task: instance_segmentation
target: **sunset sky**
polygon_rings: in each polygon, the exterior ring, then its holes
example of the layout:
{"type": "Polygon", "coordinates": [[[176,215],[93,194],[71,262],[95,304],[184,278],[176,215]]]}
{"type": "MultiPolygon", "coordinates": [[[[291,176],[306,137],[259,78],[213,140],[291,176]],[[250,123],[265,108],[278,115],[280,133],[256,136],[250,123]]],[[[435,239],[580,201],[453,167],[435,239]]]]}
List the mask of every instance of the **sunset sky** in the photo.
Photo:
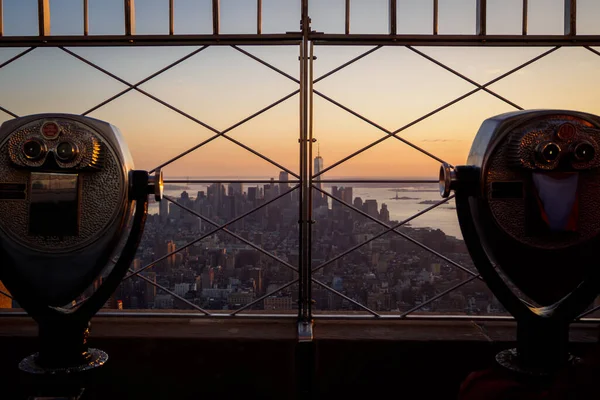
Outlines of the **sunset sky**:
{"type": "MultiPolygon", "coordinates": [[[[403,47],[384,48],[315,85],[320,91],[392,131],[470,91],[476,87],[403,47]]],[[[211,47],[140,87],[217,129],[222,130],[297,89],[299,85],[229,47],[211,47]]],[[[127,87],[56,48],[40,48],[0,70],[0,105],[19,115],[46,112],[82,113],[127,87]]],[[[563,48],[488,88],[525,108],[565,108],[600,114],[600,57],[583,48],[563,48]]],[[[213,133],[141,94],[133,91],[89,114],[117,125],[128,141],[137,168],[150,169],[206,139],[213,133]]],[[[479,92],[403,132],[401,136],[454,164],[464,163],[472,140],[483,119],[515,108],[486,93],[479,92]]],[[[230,136],[259,151],[293,171],[298,170],[299,99],[297,95],[259,117],[230,132],[230,136]]],[[[279,169],[221,137],[164,169],[167,177],[277,177],[279,169]]],[[[391,138],[329,172],[326,178],[357,177],[436,177],[439,163],[391,138]]],[[[386,134],[315,95],[314,132],[326,167],[386,134]]],[[[458,48],[424,47],[418,49],[482,84],[487,82],[550,48],[458,48]]],[[[70,49],[133,84],[197,48],[193,47],[120,48],[74,48],[70,49]]],[[[352,0],[351,30],[355,33],[386,33],[388,28],[388,0],[352,0]]],[[[440,0],[440,34],[473,34],[475,30],[475,0],[440,0]]],[[[300,0],[263,0],[263,33],[280,33],[299,30],[300,0]]],[[[175,33],[211,33],[210,0],[175,0],[175,33]]],[[[35,35],[37,31],[37,0],[4,0],[5,35],[35,35]]],[[[221,33],[254,33],[256,21],[255,0],[221,0],[221,33]]],[[[529,34],[562,34],[563,0],[530,0],[529,34]]],[[[120,34],[124,32],[122,0],[90,0],[90,34],[120,34]]],[[[493,34],[519,34],[521,29],[521,0],[488,0],[488,33],[493,34]]],[[[431,33],[432,0],[398,0],[398,33],[431,33]]],[[[168,0],[136,0],[136,30],[138,34],[156,34],[168,32],[168,0]]],[[[50,0],[52,35],[80,34],[82,30],[82,0],[50,0]]],[[[344,32],[344,0],[310,0],[313,30],[331,33],[344,32]]],[[[295,77],[299,75],[298,46],[248,47],[243,48],[295,77]]],[[[369,47],[316,47],[315,78],[371,48],[369,47]]],[[[578,0],[578,34],[600,34],[600,1],[578,0]]],[[[0,48],[0,64],[24,49],[0,48]]],[[[12,118],[0,111],[0,122],[12,118]]]]}

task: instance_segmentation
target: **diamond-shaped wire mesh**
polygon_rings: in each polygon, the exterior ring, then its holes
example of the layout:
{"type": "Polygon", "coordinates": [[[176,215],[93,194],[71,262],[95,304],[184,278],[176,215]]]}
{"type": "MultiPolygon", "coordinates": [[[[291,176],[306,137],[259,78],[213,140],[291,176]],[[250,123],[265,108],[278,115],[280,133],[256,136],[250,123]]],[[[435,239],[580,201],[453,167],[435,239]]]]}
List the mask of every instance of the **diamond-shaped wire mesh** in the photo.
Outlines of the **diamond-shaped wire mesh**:
{"type": "MultiPolygon", "coordinates": [[[[145,140],[130,141],[135,153],[160,155],[147,168],[163,167],[167,172],[191,169],[209,152],[204,165],[227,169],[223,158],[250,155],[264,165],[282,170],[279,179],[290,183],[269,182],[267,178],[242,190],[240,182],[232,181],[226,189],[218,182],[196,184],[188,177],[171,182],[170,198],[162,204],[151,204],[154,215],[150,217],[145,239],[129,276],[107,306],[131,308],[143,307],[192,309],[202,313],[291,310],[298,307],[300,259],[305,252],[298,235],[298,223],[310,224],[299,216],[299,203],[307,200],[292,190],[288,196],[276,197],[298,184],[319,186],[324,192],[313,189],[312,258],[306,267],[312,270],[312,296],[315,310],[365,313],[377,316],[390,310],[404,318],[415,312],[445,313],[460,310],[473,314],[502,312],[476,272],[457,231],[452,238],[450,227],[442,224],[453,211],[452,202],[437,204],[432,185],[412,183],[369,184],[355,187],[355,195],[364,190],[359,203],[352,195],[351,182],[337,184],[337,196],[331,183],[319,184],[315,180],[337,175],[347,176],[368,158],[380,160],[381,165],[411,175],[407,160],[418,151],[423,159],[420,168],[432,168],[443,160],[465,159],[459,149],[473,137],[464,136],[464,131],[474,132],[478,120],[493,114],[543,104],[594,112],[594,92],[577,76],[593,74],[600,59],[596,48],[559,49],[555,47],[519,50],[516,58],[504,50],[486,49],[487,57],[474,50],[457,63],[448,48],[383,47],[379,46],[340,51],[340,47],[309,61],[318,70],[310,105],[316,112],[297,115],[297,102],[302,102],[310,85],[298,71],[297,47],[286,47],[286,62],[271,60],[272,53],[243,47],[185,47],[161,51],[160,62],[133,68],[123,60],[135,53],[159,51],[155,49],[110,49],[125,56],[114,65],[106,65],[89,50],[66,48],[10,51],[0,58],[1,73],[16,67],[39,79],[30,81],[31,93],[54,92],[44,109],[31,109],[26,97],[13,96],[12,79],[4,77],[7,97],[0,97],[0,110],[4,119],[47,109],[50,104],[112,121],[126,130],[133,126],[121,108],[123,103],[137,103],[147,111],[145,140]],[[226,84],[214,97],[187,103],[168,91],[161,79],[203,75],[200,68],[217,69],[222,61],[226,84]],[[299,157],[295,151],[298,124],[319,138],[320,150],[311,143],[313,156],[322,150],[329,164],[307,176],[295,166],[313,162],[307,153],[299,157]],[[381,92],[380,101],[393,107],[396,99],[411,92],[417,108],[393,113],[370,102],[369,91],[381,92]],[[44,82],[45,62],[72,56],[76,65],[73,77],[52,69],[48,86],[44,82]],[[214,120],[214,110],[235,92],[243,95],[231,98],[243,112],[214,120]],[[186,134],[172,141],[164,121],[170,118],[186,120],[186,134]],[[74,94],[92,81],[104,83],[94,92],[100,99],[80,99],[74,94]],[[288,126],[260,132],[263,119],[276,112],[278,120],[290,122],[288,126]],[[531,72],[558,83],[524,90],[531,72]],[[441,140],[437,138],[433,127],[453,114],[455,123],[441,140]],[[390,80],[373,72],[407,66],[412,62],[413,70],[400,69],[398,79],[390,80]],[[265,95],[257,76],[277,84],[276,99],[265,95]],[[567,102],[559,94],[568,88],[580,88],[580,102],[567,102]],[[589,56],[564,74],[565,59],[584,52],[589,56]],[[362,75],[362,81],[346,85],[345,73],[351,68],[362,75]],[[171,231],[172,239],[152,243],[160,231],[171,231]],[[475,116],[471,109],[486,103],[486,113],[475,116]],[[388,208],[382,209],[369,196],[386,199],[388,208]],[[389,227],[408,218],[410,222],[390,232],[389,227]],[[428,76],[419,90],[415,76],[428,76]],[[250,80],[239,76],[238,71],[252,71],[250,80]],[[435,91],[444,85],[446,98],[440,98],[435,91]],[[160,268],[170,270],[168,277],[157,273],[160,268]],[[253,140],[262,133],[269,143],[253,140]],[[80,84],[60,85],[67,78],[80,84]],[[331,196],[347,201],[341,207],[331,196]],[[412,202],[409,206],[397,207],[398,202],[412,202]],[[143,147],[154,140],[159,147],[143,147]],[[288,145],[271,145],[283,139],[288,145]],[[161,63],[168,54],[171,64],[161,63]],[[460,68],[466,64],[476,66],[466,70],[460,68]],[[250,86],[236,91],[244,82],[250,86]]],[[[299,16],[296,0],[270,4],[279,11],[281,24],[299,16]]],[[[233,26],[224,17],[221,33],[254,31],[254,16],[250,16],[245,26],[233,26]]],[[[470,32],[441,16],[440,33],[470,32]]],[[[209,77],[192,85],[183,85],[180,89],[198,93],[212,81],[209,77]]],[[[356,34],[362,27],[353,23],[365,2],[356,1],[350,19],[356,34]]],[[[143,8],[140,13],[140,33],[153,33],[157,27],[145,24],[143,8]]],[[[382,0],[377,12],[382,26],[388,23],[382,0]]],[[[283,32],[276,23],[263,27],[265,32],[283,32]]],[[[308,58],[299,58],[300,66],[309,67],[308,58]]],[[[164,18],[160,30],[166,32],[168,19],[164,18]]],[[[257,167],[257,163],[245,165],[246,171],[257,167]]],[[[539,29],[534,18],[530,31],[539,29]]]]}

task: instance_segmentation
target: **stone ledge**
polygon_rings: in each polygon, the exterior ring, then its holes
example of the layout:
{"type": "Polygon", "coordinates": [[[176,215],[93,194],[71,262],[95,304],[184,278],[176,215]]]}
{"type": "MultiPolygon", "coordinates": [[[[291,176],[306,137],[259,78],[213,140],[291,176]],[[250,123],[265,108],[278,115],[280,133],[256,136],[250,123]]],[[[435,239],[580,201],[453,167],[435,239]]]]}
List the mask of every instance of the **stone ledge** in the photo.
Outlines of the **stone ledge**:
{"type": "MultiPolygon", "coordinates": [[[[255,340],[297,340],[296,319],[292,317],[260,318],[241,318],[237,317],[223,318],[171,316],[157,318],[140,316],[106,316],[98,315],[92,321],[92,338],[165,338],[255,340]]],[[[413,342],[450,341],[511,342],[515,340],[515,321],[424,320],[361,320],[317,319],[314,326],[314,341],[355,341],[359,340],[378,341],[406,341],[413,342]]],[[[22,316],[0,317],[0,337],[32,337],[37,335],[37,325],[31,318],[22,316]]],[[[571,329],[571,342],[594,343],[598,341],[598,324],[574,324],[571,329]]]]}

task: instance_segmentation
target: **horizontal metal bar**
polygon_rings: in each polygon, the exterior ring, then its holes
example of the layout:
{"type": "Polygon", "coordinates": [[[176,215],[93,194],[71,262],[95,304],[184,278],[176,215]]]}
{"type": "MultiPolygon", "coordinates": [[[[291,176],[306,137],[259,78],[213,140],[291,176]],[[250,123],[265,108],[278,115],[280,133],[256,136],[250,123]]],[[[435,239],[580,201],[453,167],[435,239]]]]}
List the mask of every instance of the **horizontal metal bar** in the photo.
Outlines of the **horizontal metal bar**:
{"type": "MultiPolygon", "coordinates": [[[[493,322],[511,322],[515,321],[514,317],[507,315],[478,315],[444,314],[427,313],[419,314],[414,313],[401,319],[397,313],[391,314],[379,314],[379,317],[368,314],[361,314],[325,313],[321,314],[317,311],[312,314],[315,319],[326,320],[390,320],[405,321],[414,320],[437,321],[470,321],[493,322]]],[[[228,313],[211,313],[209,317],[201,313],[179,312],[166,310],[162,312],[138,310],[130,311],[126,312],[122,311],[108,311],[100,310],[95,317],[102,317],[119,319],[124,318],[170,318],[193,319],[229,319],[233,318],[256,319],[297,319],[297,314],[296,310],[292,310],[287,314],[274,314],[257,312],[255,313],[241,313],[234,316],[228,313]]],[[[24,311],[9,311],[6,309],[0,309],[0,317],[4,318],[11,317],[21,318],[30,316],[24,311]]],[[[600,318],[583,318],[573,322],[572,325],[595,324],[600,324],[600,318]]]]}
{"type": "MultiPolygon", "coordinates": [[[[298,32],[291,32],[283,34],[223,34],[213,35],[209,34],[201,35],[190,34],[160,35],[123,35],[39,36],[0,36],[0,47],[56,47],[61,46],[72,47],[157,46],[181,46],[204,45],[229,46],[234,45],[256,46],[279,45],[298,45],[302,39],[302,34],[298,32]]],[[[308,38],[318,45],[387,46],[463,46],[467,47],[488,46],[512,47],[527,46],[533,47],[540,46],[569,46],[573,47],[588,46],[600,46],[600,35],[577,35],[573,36],[557,35],[394,35],[364,34],[353,34],[347,35],[312,32],[308,38]]]]}
{"type": "Polygon", "coordinates": [[[375,183],[401,183],[405,184],[409,183],[422,184],[438,184],[440,180],[356,180],[340,179],[338,180],[331,179],[327,180],[323,180],[313,181],[316,183],[375,183]]]}
{"type": "Polygon", "coordinates": [[[502,46],[506,47],[523,46],[533,47],[538,46],[596,46],[600,45],[600,35],[577,35],[573,36],[557,35],[396,35],[374,34],[353,34],[347,35],[312,32],[309,37],[316,45],[333,45],[370,46],[374,45],[391,46],[458,46],[472,47],[481,46],[502,46]]]}
{"type": "Polygon", "coordinates": [[[0,41],[0,47],[56,47],[60,46],[71,47],[100,47],[131,46],[183,46],[206,45],[226,46],[237,45],[253,46],[280,45],[298,45],[302,39],[301,33],[297,32],[282,34],[222,34],[214,35],[210,34],[198,35],[194,34],[156,35],[108,35],[54,36],[1,36],[0,41]]]}
{"type": "MultiPolygon", "coordinates": [[[[264,183],[280,183],[299,184],[299,180],[289,180],[285,181],[275,180],[230,180],[226,179],[222,180],[216,179],[207,180],[181,179],[163,179],[164,184],[175,183],[181,184],[185,183],[192,184],[222,183],[222,184],[231,183],[253,183],[257,184],[264,183]]],[[[436,183],[439,181],[435,181],[436,183]]]]}

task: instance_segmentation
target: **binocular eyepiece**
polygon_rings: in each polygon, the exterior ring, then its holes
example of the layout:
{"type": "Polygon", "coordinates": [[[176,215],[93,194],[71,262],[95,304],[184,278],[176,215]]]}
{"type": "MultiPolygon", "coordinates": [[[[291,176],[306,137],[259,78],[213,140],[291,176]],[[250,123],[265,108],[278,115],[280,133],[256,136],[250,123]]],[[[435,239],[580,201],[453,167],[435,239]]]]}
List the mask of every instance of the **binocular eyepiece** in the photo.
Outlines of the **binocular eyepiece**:
{"type": "Polygon", "coordinates": [[[145,171],[134,170],[131,155],[118,129],[105,122],[81,116],[62,114],[40,114],[10,120],[0,127],[0,263],[0,279],[23,308],[40,324],[41,352],[23,361],[21,368],[30,372],[75,371],[101,365],[106,359],[106,353],[85,347],[89,320],[106,302],[127,271],[133,258],[143,230],[149,194],[154,194],[158,201],[162,195],[162,175],[159,169],[153,178],[145,171]]]}
{"type": "Polygon", "coordinates": [[[579,112],[559,110],[525,111],[503,114],[484,121],[475,138],[466,165],[454,167],[444,164],[440,170],[440,192],[445,197],[455,190],[457,212],[464,239],[475,264],[491,290],[518,322],[517,364],[524,368],[553,369],[567,360],[568,326],[597,296],[600,283],[600,273],[597,262],[600,243],[600,117],[579,112]],[[514,287],[529,298],[527,302],[522,301],[515,293],[514,287]]]}

